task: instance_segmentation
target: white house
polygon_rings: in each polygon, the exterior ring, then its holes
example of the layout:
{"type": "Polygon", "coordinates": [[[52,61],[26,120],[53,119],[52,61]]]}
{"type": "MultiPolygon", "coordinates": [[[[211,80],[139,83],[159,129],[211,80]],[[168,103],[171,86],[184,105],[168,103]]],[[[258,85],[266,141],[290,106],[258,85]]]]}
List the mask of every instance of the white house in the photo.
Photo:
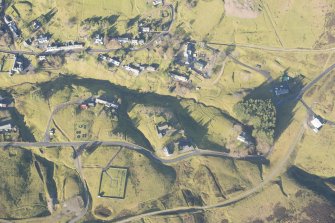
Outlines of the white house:
{"type": "Polygon", "coordinates": [[[118,109],[119,106],[116,104],[108,102],[109,103],[107,103],[104,105],[108,108],[113,108],[118,109]]]}
{"type": "Polygon", "coordinates": [[[49,41],[49,37],[46,35],[42,35],[44,34],[40,35],[39,35],[36,40],[39,44],[48,43],[49,41]]]}
{"type": "Polygon", "coordinates": [[[141,39],[138,41],[139,45],[144,45],[145,43],[146,42],[142,39],[141,39]]]}
{"type": "Polygon", "coordinates": [[[248,144],[248,142],[245,137],[244,135],[240,134],[237,138],[237,140],[243,143],[248,144]]]}
{"type": "Polygon", "coordinates": [[[163,0],[153,0],[153,5],[156,6],[163,3],[163,0]]]}
{"type": "Polygon", "coordinates": [[[145,33],[150,32],[150,27],[142,27],[142,32],[145,33]]]}
{"type": "Polygon", "coordinates": [[[127,38],[124,38],[120,37],[116,40],[121,44],[129,43],[131,41],[127,38]]]}
{"type": "Polygon", "coordinates": [[[102,35],[97,34],[95,37],[94,42],[95,44],[102,45],[104,44],[103,37],[102,35]]]}
{"type": "Polygon", "coordinates": [[[120,66],[120,61],[117,60],[112,58],[110,58],[109,57],[108,62],[116,66],[120,66]]]}
{"type": "Polygon", "coordinates": [[[313,118],[310,122],[313,128],[313,130],[316,134],[318,132],[323,125],[323,124],[317,117],[313,116],[313,118]]]}
{"type": "Polygon", "coordinates": [[[188,82],[188,77],[176,74],[170,74],[170,75],[174,80],[182,82],[188,82]]]}
{"type": "Polygon", "coordinates": [[[0,126],[0,132],[7,132],[12,130],[12,125],[11,124],[8,124],[0,126]]]}
{"type": "Polygon", "coordinates": [[[46,60],[46,56],[44,55],[40,55],[38,58],[39,61],[43,61],[46,60]]]}
{"type": "Polygon", "coordinates": [[[104,105],[108,103],[107,101],[97,98],[96,97],[95,101],[97,104],[101,104],[104,105]]]}
{"type": "Polygon", "coordinates": [[[155,72],[156,70],[156,68],[152,66],[148,66],[147,68],[146,66],[146,70],[150,72],[155,72]]]}
{"type": "Polygon", "coordinates": [[[98,98],[96,98],[95,101],[95,103],[104,105],[105,107],[109,108],[113,108],[117,109],[119,106],[117,104],[109,102],[105,100],[98,98]]]}
{"type": "Polygon", "coordinates": [[[8,105],[5,103],[0,102],[0,108],[6,108],[8,105]]]}
{"type": "Polygon", "coordinates": [[[23,70],[23,63],[22,59],[18,57],[15,54],[14,59],[14,61],[12,69],[8,72],[11,74],[16,73],[21,73],[23,70]]]}
{"type": "Polygon", "coordinates": [[[66,51],[80,49],[84,49],[84,44],[82,43],[75,43],[69,42],[62,46],[48,46],[45,52],[51,52],[62,51],[66,51]]]}
{"type": "Polygon", "coordinates": [[[138,44],[138,40],[134,39],[132,41],[131,39],[131,44],[135,46],[139,45],[138,44]]]}
{"type": "Polygon", "coordinates": [[[126,66],[125,64],[124,69],[131,72],[136,76],[138,76],[140,74],[140,70],[139,70],[135,68],[133,68],[127,65],[126,66]]]}

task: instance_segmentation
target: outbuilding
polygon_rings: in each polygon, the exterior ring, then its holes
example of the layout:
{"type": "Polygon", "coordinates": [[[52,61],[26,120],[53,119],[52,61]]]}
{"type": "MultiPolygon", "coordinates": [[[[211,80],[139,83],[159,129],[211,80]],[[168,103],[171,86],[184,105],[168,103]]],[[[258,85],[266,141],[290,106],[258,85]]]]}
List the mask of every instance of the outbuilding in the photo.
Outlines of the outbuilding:
{"type": "Polygon", "coordinates": [[[312,126],[313,131],[316,133],[322,128],[323,124],[319,118],[315,116],[313,116],[313,118],[310,122],[312,126]]]}

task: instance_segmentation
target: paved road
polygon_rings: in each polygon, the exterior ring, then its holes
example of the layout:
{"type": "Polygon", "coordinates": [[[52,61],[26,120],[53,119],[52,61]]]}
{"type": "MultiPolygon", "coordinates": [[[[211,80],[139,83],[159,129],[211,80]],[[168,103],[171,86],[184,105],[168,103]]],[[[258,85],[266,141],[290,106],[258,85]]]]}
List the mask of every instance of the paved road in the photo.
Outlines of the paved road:
{"type": "Polygon", "coordinates": [[[280,100],[274,104],[277,106],[281,106],[284,103],[288,101],[296,101],[301,100],[304,94],[315,84],[319,81],[330,72],[335,69],[335,64],[332,64],[332,65],[322,72],[315,78],[298,92],[298,93],[295,94],[284,98],[285,99],[280,100]]]}
{"type": "Polygon", "coordinates": [[[321,73],[314,79],[308,84],[303,88],[301,90],[297,97],[297,99],[303,98],[302,97],[305,92],[306,92],[315,84],[321,79],[334,69],[335,69],[335,64],[333,64],[321,73]]]}
{"type": "Polygon", "coordinates": [[[120,146],[132,150],[139,152],[156,161],[167,164],[172,163],[178,162],[194,156],[212,156],[230,158],[234,159],[247,160],[253,160],[264,161],[267,159],[263,156],[259,155],[255,155],[239,156],[233,155],[223,152],[216,151],[204,150],[199,149],[191,151],[176,157],[170,158],[163,158],[156,156],[153,152],[148,150],[143,147],[128,142],[114,141],[79,141],[77,142],[0,142],[0,147],[47,147],[50,149],[56,149],[59,147],[80,147],[103,146],[120,146]]]}

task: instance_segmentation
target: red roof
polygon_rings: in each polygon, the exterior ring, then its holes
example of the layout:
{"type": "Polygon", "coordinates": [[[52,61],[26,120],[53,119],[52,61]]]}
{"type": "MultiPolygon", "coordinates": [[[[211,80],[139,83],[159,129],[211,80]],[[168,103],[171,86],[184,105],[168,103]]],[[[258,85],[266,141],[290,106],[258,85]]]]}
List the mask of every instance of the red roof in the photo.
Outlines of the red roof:
{"type": "Polygon", "coordinates": [[[81,104],[80,107],[83,111],[84,110],[88,109],[88,105],[86,104],[81,104]]]}

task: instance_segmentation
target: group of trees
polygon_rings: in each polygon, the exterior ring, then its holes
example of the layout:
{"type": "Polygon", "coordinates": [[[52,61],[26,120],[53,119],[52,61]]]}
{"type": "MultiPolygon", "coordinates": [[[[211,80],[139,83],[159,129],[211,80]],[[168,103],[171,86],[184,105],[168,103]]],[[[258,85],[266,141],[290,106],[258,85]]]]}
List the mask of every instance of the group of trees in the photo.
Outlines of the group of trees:
{"type": "Polygon", "coordinates": [[[104,17],[100,16],[94,16],[86,19],[82,21],[82,25],[86,25],[84,24],[91,25],[102,25],[100,24],[114,25],[118,19],[119,17],[119,15],[113,15],[104,17]]]}
{"type": "Polygon", "coordinates": [[[253,126],[254,127],[253,136],[257,139],[258,143],[262,143],[273,144],[276,122],[276,110],[274,105],[270,99],[265,100],[259,99],[249,99],[238,103],[235,107],[235,111],[239,118],[244,122],[253,126]]]}

